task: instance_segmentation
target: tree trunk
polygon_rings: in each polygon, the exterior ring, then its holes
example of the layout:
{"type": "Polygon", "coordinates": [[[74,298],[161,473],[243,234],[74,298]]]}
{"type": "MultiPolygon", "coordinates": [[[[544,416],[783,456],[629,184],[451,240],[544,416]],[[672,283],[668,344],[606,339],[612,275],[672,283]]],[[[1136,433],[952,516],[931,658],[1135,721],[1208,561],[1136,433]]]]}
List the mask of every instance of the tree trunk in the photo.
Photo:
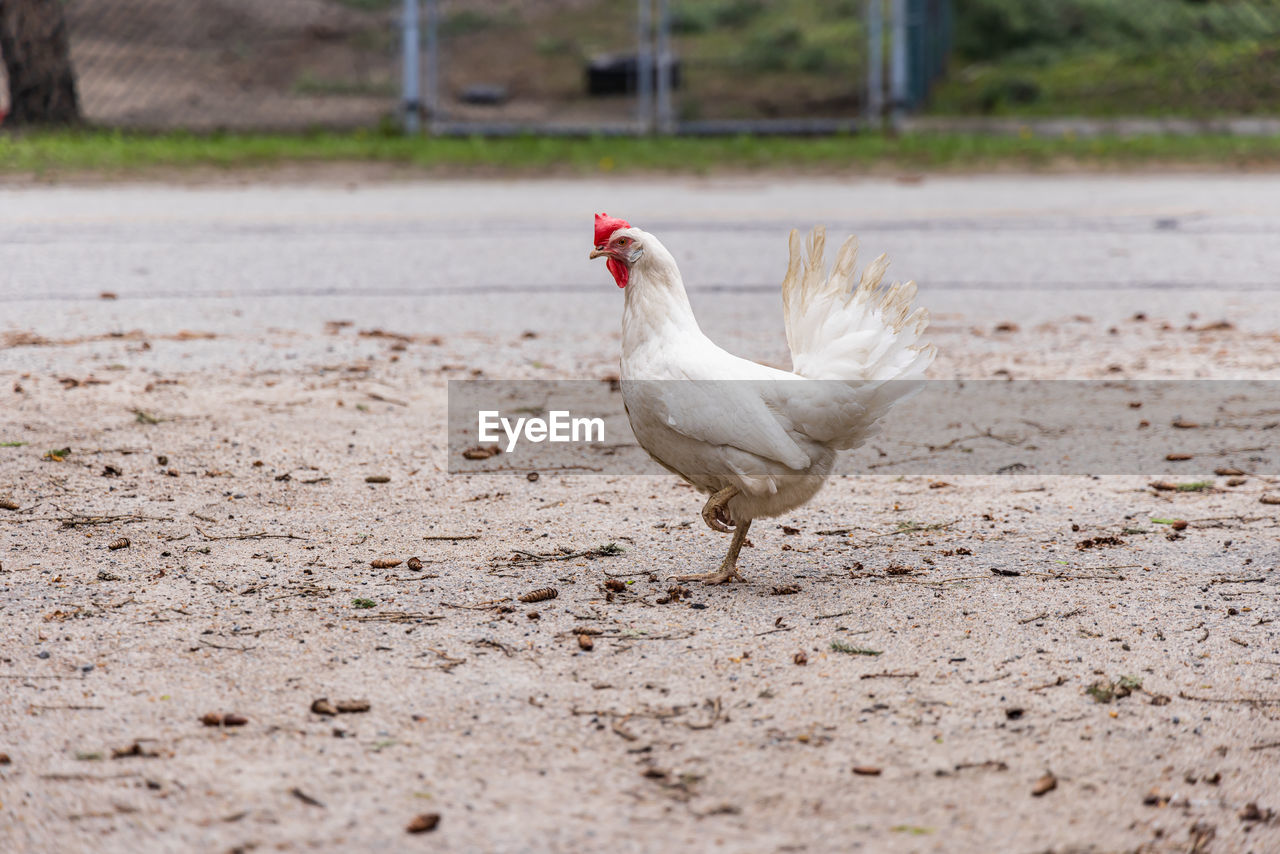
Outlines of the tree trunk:
{"type": "Polygon", "coordinates": [[[9,110],[5,125],[74,124],[81,120],[74,74],[70,58],[68,34],[63,11],[63,0],[0,0],[0,52],[7,72],[9,89],[9,110]]]}

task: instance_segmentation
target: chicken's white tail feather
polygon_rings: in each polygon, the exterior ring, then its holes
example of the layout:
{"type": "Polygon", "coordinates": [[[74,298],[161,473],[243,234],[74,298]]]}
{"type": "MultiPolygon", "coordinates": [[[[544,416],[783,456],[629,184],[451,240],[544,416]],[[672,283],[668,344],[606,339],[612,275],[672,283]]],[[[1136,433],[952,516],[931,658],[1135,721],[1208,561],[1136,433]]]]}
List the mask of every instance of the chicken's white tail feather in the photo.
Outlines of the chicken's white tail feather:
{"type": "Polygon", "coordinates": [[[920,341],[929,320],[924,308],[912,309],[917,289],[913,282],[881,287],[889,259],[883,254],[867,265],[856,288],[853,281],[858,251],[857,237],[849,237],[840,248],[830,275],[824,273],[825,228],[817,227],[810,233],[803,252],[798,232],[791,231],[789,267],[782,286],[786,331],[795,373],[808,378],[871,381],[920,379],[933,359],[935,348],[920,341]]]}
{"type": "Polygon", "coordinates": [[[856,287],[854,278],[859,242],[851,235],[840,248],[830,275],[824,275],[825,230],[819,226],[810,233],[803,255],[798,232],[791,232],[789,268],[782,287],[787,337],[792,356],[794,373],[810,379],[843,381],[855,386],[860,403],[865,407],[859,418],[839,424],[839,435],[831,440],[832,448],[845,449],[856,447],[878,432],[877,423],[894,403],[913,392],[934,358],[935,348],[921,340],[928,323],[927,310],[913,307],[917,289],[914,282],[881,286],[889,261],[883,253],[866,266],[856,287]]]}

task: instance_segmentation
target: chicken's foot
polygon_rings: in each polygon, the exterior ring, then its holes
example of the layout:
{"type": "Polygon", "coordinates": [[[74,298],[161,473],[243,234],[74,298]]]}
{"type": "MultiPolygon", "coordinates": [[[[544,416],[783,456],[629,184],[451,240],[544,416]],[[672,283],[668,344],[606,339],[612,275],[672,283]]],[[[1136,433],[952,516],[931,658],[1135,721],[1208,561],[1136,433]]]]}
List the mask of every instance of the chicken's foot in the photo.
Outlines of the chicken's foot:
{"type": "Polygon", "coordinates": [[[727,502],[739,494],[738,487],[728,486],[711,495],[702,509],[702,517],[704,521],[712,530],[722,533],[730,533],[734,527],[732,520],[728,513],[727,502]]]}
{"type": "Polygon", "coordinates": [[[736,526],[733,532],[733,536],[728,553],[718,570],[709,573],[677,576],[673,576],[671,580],[682,581],[700,581],[708,585],[722,584],[734,578],[743,580],[736,567],[740,550],[745,540],[750,524],[750,519],[736,526]]]}

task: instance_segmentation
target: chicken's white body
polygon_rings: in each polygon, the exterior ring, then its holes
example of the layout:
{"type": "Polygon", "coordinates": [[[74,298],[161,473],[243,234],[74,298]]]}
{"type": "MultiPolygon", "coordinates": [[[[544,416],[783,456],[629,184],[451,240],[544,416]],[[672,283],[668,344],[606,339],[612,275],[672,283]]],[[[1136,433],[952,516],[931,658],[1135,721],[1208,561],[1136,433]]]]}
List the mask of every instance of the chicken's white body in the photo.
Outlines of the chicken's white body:
{"type": "Polygon", "coordinates": [[[842,246],[830,277],[823,270],[824,233],[815,228],[803,257],[798,236],[792,232],[790,266],[782,288],[786,326],[795,372],[786,372],[734,356],[713,343],[698,327],[674,259],[656,238],[638,229],[626,230],[643,250],[630,269],[622,331],[621,380],[626,411],[638,442],[657,461],[706,493],[736,488],[726,507],[734,524],[782,514],[812,499],[834,466],[837,451],[858,447],[876,432],[878,420],[905,394],[933,360],[933,348],[919,343],[928,318],[923,309],[911,312],[914,284],[879,287],[887,263],[882,255],[867,268],[857,289],[852,279],[857,243],[852,237],[842,246]]]}

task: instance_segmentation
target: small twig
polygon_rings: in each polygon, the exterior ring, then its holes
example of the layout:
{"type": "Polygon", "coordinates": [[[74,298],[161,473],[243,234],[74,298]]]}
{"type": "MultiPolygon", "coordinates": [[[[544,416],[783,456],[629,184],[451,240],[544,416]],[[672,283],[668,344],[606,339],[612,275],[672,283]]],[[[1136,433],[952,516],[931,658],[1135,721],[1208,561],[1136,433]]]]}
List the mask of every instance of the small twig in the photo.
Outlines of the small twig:
{"type": "Polygon", "coordinates": [[[691,722],[685,722],[686,727],[692,730],[704,730],[713,728],[721,719],[722,713],[722,708],[721,699],[718,697],[713,700],[706,700],[707,704],[711,706],[712,714],[710,720],[705,723],[696,724],[691,722]]]}
{"type": "Polygon", "coordinates": [[[887,672],[863,674],[859,677],[862,680],[880,678],[916,678],[919,676],[918,672],[887,672]]]}
{"type": "Polygon", "coordinates": [[[514,653],[508,646],[498,641],[491,639],[482,639],[473,641],[473,645],[490,646],[498,649],[507,657],[513,657],[514,653]]]}
{"type": "Polygon", "coordinates": [[[862,613],[862,609],[854,609],[835,613],[819,615],[816,615],[813,619],[818,620],[835,618],[850,615],[857,613],[862,613]]]}
{"type": "Polygon", "coordinates": [[[475,540],[480,539],[479,535],[427,535],[422,538],[425,540],[441,540],[448,541],[475,540]]]}
{"type": "Polygon", "coordinates": [[[249,534],[230,535],[220,536],[210,535],[197,526],[194,529],[206,539],[211,541],[222,540],[253,540],[274,538],[283,539],[306,540],[307,538],[298,536],[291,533],[287,534],[271,534],[264,532],[249,534]]]}
{"type": "Polygon", "coordinates": [[[1212,698],[1190,695],[1183,691],[1179,691],[1179,697],[1183,699],[1214,703],[1240,703],[1254,705],[1267,705],[1280,704],[1280,698],[1252,698],[1248,697],[1236,698],[1212,698]]]}
{"type": "Polygon", "coordinates": [[[504,603],[512,601],[510,597],[504,597],[499,599],[491,600],[473,605],[456,604],[442,601],[441,605],[447,607],[458,609],[473,610],[488,610],[504,603]]]}
{"type": "Polygon", "coordinates": [[[1034,692],[1047,689],[1048,688],[1060,686],[1070,680],[1066,677],[1058,676],[1053,682],[1047,683],[1029,688],[1028,691],[1034,692]]]}
{"type": "Polygon", "coordinates": [[[383,622],[396,623],[419,622],[432,622],[445,619],[444,615],[433,615],[415,612],[381,612],[383,613],[353,615],[347,618],[358,622],[383,622]]]}
{"type": "MultiPolygon", "coordinates": [[[[456,473],[466,475],[478,473],[503,473],[526,474],[530,469],[506,467],[489,468],[461,469],[456,473]]],[[[584,470],[596,472],[603,471],[600,467],[581,465],[558,465],[554,466],[539,466],[538,471],[557,471],[584,470]]]]}
{"type": "Polygon", "coordinates": [[[233,651],[246,652],[258,647],[242,647],[219,645],[204,639],[200,639],[199,643],[204,646],[216,649],[233,651]]]}

